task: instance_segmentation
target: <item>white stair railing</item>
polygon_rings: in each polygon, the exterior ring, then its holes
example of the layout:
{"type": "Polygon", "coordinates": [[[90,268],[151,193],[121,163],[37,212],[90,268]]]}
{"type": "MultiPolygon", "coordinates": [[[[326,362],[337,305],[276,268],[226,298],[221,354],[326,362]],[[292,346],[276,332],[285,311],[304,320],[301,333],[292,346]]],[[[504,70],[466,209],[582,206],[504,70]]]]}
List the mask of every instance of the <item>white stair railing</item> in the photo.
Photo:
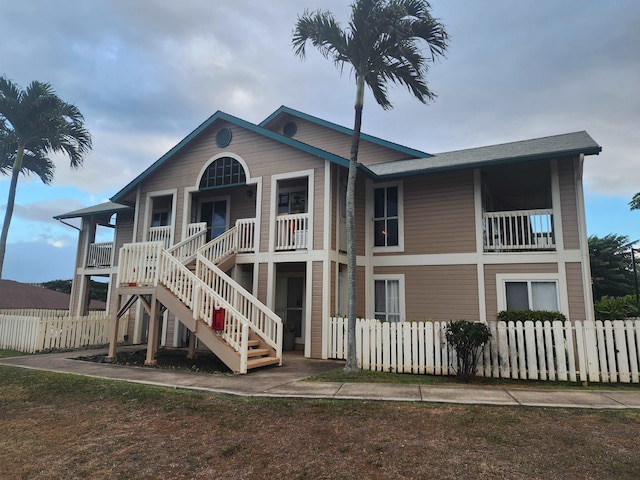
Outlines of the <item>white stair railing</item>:
{"type": "Polygon", "coordinates": [[[187,263],[195,257],[197,251],[204,246],[206,239],[206,232],[207,230],[206,223],[190,224],[188,230],[189,235],[186,239],[171,247],[167,251],[183,263],[187,263]]]}
{"type": "Polygon", "coordinates": [[[275,350],[277,358],[282,358],[282,346],[283,328],[281,318],[264,305],[245,289],[227,275],[201,253],[197,253],[196,274],[192,272],[177,258],[164,249],[162,242],[128,243],[120,249],[120,262],[118,276],[118,286],[164,285],[181,301],[192,310],[195,319],[201,319],[211,326],[211,315],[217,305],[226,309],[225,327],[220,336],[241,354],[242,373],[246,373],[248,332],[249,328],[262,338],[264,342],[275,350]]]}
{"type": "Polygon", "coordinates": [[[228,305],[232,305],[242,316],[248,320],[251,328],[270,346],[276,350],[277,357],[281,358],[283,328],[281,318],[257,299],[253,295],[232,279],[199,252],[196,261],[196,276],[215,291],[228,305]]]}
{"type": "Polygon", "coordinates": [[[198,253],[215,263],[228,255],[237,251],[237,226],[234,226],[199,249],[198,253]]]}

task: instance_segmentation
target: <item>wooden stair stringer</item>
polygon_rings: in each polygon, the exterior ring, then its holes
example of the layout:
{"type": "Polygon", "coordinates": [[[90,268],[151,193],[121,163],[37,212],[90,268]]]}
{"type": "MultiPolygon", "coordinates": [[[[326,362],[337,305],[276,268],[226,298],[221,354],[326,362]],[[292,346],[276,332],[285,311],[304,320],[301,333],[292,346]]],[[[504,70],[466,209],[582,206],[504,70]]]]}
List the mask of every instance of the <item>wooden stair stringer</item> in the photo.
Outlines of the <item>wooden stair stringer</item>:
{"type": "Polygon", "coordinates": [[[191,331],[195,334],[200,341],[205,345],[224,363],[235,373],[240,372],[240,353],[235,351],[229,344],[216,333],[201,319],[194,319],[192,310],[181,301],[168,289],[162,285],[158,285],[156,293],[157,299],[191,331]]]}

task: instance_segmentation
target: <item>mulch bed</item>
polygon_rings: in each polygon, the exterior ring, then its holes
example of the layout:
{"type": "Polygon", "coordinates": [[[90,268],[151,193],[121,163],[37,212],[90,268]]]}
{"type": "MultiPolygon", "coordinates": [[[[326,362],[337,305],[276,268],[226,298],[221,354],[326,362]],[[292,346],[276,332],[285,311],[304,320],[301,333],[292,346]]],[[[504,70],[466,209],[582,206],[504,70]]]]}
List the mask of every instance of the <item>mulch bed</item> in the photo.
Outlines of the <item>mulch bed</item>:
{"type": "MultiPolygon", "coordinates": [[[[209,352],[198,352],[197,359],[193,360],[187,359],[187,352],[183,350],[160,349],[156,355],[157,364],[152,366],[148,366],[144,364],[147,353],[147,349],[140,349],[138,350],[117,352],[115,362],[109,362],[121,365],[176,370],[185,370],[197,372],[216,374],[232,374],[231,370],[213,354],[209,352]]],[[[99,363],[107,363],[105,360],[107,354],[99,354],[97,355],[90,355],[73,358],[76,360],[89,361],[99,363]]]]}

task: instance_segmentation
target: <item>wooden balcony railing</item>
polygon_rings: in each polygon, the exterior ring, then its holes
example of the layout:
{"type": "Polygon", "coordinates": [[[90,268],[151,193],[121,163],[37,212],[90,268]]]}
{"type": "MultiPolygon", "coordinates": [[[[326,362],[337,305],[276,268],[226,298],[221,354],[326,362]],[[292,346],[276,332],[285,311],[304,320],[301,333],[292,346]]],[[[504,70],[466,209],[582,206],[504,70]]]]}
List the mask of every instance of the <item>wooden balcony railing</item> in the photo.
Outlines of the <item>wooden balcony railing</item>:
{"type": "Polygon", "coordinates": [[[90,244],[87,256],[86,263],[86,268],[107,268],[113,265],[113,242],[102,242],[100,243],[94,243],[90,244]]]}
{"type": "Polygon", "coordinates": [[[169,248],[171,245],[171,234],[172,226],[158,226],[154,227],[150,227],[147,236],[147,242],[161,242],[165,248],[169,248]]]}
{"type": "Polygon", "coordinates": [[[553,225],[553,209],[538,209],[533,210],[486,212],[483,216],[483,228],[484,252],[548,251],[556,249],[553,225]]]}
{"type": "Polygon", "coordinates": [[[276,242],[275,251],[309,249],[309,214],[305,213],[303,214],[281,215],[276,218],[276,242]]]}

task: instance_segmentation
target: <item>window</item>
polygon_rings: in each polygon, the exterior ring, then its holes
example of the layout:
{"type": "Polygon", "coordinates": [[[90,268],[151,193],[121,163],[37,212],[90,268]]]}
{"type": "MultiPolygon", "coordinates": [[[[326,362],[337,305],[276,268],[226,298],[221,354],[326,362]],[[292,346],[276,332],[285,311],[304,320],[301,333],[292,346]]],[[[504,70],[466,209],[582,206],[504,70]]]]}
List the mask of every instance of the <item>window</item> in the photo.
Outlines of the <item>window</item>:
{"type": "Polygon", "coordinates": [[[555,281],[505,281],[506,310],[538,310],[559,311],[557,284],[555,281]]]}
{"type": "Polygon", "coordinates": [[[286,189],[282,189],[278,195],[278,214],[293,214],[306,213],[307,205],[306,190],[289,191],[286,189]]]}
{"type": "Polygon", "coordinates": [[[169,212],[167,211],[163,211],[161,212],[154,212],[152,215],[152,221],[151,226],[153,227],[166,226],[170,225],[169,220],[169,212]]]}
{"type": "Polygon", "coordinates": [[[374,188],[374,246],[378,247],[399,246],[399,193],[397,185],[392,187],[374,188]]]}
{"type": "Polygon", "coordinates": [[[209,165],[202,176],[199,187],[200,190],[233,185],[241,185],[246,184],[246,176],[242,165],[236,160],[230,157],[222,157],[217,159],[209,165]]]}
{"type": "Polygon", "coordinates": [[[401,318],[400,311],[400,280],[384,279],[386,280],[375,280],[374,288],[375,300],[375,310],[374,314],[376,319],[383,321],[394,322],[399,322],[401,318]]]}

